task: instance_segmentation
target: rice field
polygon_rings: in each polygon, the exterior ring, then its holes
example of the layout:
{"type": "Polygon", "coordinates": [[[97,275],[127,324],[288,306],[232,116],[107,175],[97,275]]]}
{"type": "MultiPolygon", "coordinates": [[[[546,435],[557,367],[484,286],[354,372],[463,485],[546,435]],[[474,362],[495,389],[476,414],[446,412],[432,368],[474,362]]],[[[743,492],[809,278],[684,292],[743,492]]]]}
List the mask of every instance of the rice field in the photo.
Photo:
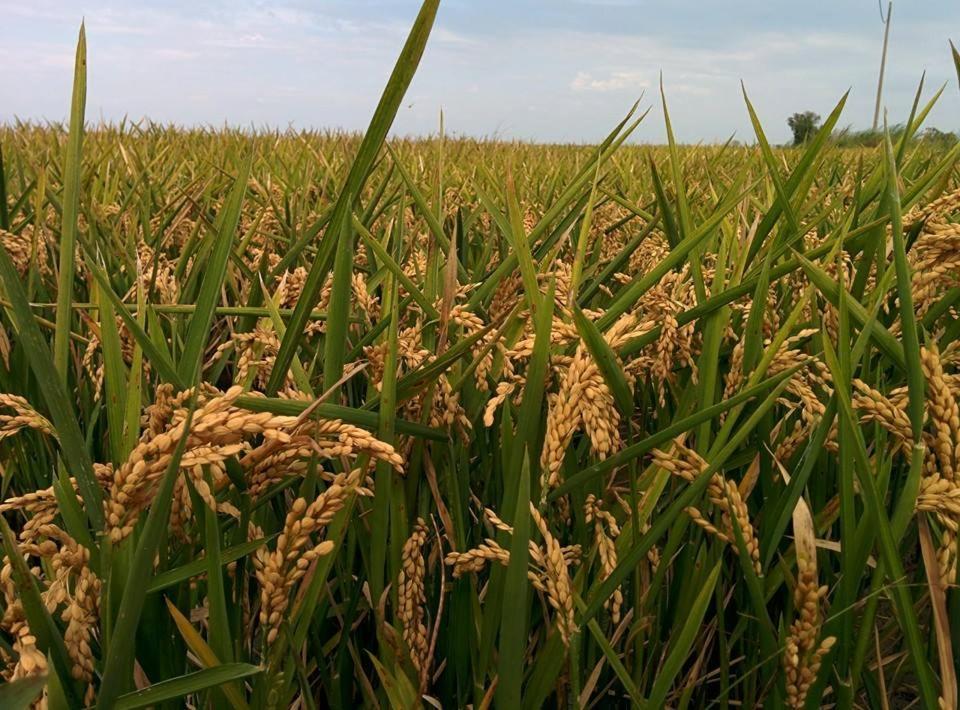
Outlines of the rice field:
{"type": "Polygon", "coordinates": [[[13,708],[615,707],[956,707],[960,633],[957,551],[960,491],[960,146],[918,140],[926,116],[943,91],[920,88],[897,136],[871,148],[838,148],[830,139],[844,112],[844,96],[809,143],[795,149],[772,146],[744,94],[756,133],[754,145],[681,146],[673,139],[666,95],[633,107],[599,146],[550,146],[448,138],[396,140],[388,132],[428,37],[437,2],[426,0],[365,134],[178,129],[136,122],[84,127],[86,45],[81,30],[69,124],[0,126],[0,527],[4,551],[0,573],[0,707],[13,708]],[[628,141],[640,121],[664,124],[662,147],[628,141]]]}

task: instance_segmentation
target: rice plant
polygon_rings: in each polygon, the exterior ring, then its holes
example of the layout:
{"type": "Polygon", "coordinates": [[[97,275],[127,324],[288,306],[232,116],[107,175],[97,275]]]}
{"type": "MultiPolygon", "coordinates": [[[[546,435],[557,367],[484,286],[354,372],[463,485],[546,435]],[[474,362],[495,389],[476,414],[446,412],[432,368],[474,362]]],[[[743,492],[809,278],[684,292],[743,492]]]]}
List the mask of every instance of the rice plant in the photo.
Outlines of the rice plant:
{"type": "Polygon", "coordinates": [[[645,113],[635,106],[598,146],[544,146],[459,139],[388,140],[389,129],[429,36],[438,0],[425,0],[365,134],[215,131],[133,123],[85,127],[86,45],[81,28],[69,125],[0,127],[0,531],[4,543],[0,579],[0,707],[328,707],[956,707],[960,606],[956,541],[960,516],[960,148],[914,140],[941,92],[919,89],[899,132],[876,148],[840,149],[831,140],[845,96],[809,143],[789,150],[770,145],[745,92],[756,144],[685,147],[674,140],[664,90],[645,113]],[[638,146],[627,141],[641,120],[664,122],[664,146],[638,146]]]}

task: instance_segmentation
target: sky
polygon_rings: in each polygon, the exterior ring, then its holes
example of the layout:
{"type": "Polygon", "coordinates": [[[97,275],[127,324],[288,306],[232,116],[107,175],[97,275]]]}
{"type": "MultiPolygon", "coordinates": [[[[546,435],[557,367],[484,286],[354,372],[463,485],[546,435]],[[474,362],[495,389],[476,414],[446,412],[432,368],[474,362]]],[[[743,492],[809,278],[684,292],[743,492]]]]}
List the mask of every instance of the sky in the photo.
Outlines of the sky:
{"type": "MultiPolygon", "coordinates": [[[[448,134],[553,142],[591,143],[602,139],[639,97],[653,109],[634,135],[639,142],[661,142],[666,138],[657,88],[661,71],[675,133],[682,142],[752,141],[754,136],[739,85],[742,80],[771,141],[785,141],[790,135],[785,119],[795,111],[813,110],[825,117],[848,88],[851,92],[840,125],[871,126],[884,29],[875,0],[443,0],[422,62],[394,124],[395,135],[435,134],[442,108],[448,134]]],[[[229,0],[125,0],[0,0],[0,64],[3,68],[0,120],[63,120],[68,113],[75,43],[80,22],[85,19],[88,45],[88,121],[149,118],[166,124],[364,130],[419,6],[418,0],[229,0]]],[[[947,41],[960,42],[960,0],[897,0],[894,5],[883,101],[891,123],[905,120],[922,73],[926,71],[925,96],[946,83],[946,89],[927,122],[944,130],[960,130],[960,95],[947,41]]]]}

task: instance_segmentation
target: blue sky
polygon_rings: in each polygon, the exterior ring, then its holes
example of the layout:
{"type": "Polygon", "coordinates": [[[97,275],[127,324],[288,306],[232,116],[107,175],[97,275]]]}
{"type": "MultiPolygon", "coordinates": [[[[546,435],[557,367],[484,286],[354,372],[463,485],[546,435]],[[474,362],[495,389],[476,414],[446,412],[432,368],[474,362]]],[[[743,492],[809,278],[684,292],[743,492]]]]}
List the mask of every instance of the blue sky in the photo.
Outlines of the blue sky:
{"type": "MultiPolygon", "coordinates": [[[[870,125],[883,30],[875,0],[444,0],[419,71],[395,123],[396,134],[435,133],[441,107],[450,133],[552,141],[592,142],[602,137],[644,90],[646,106],[655,102],[658,76],[662,70],[675,131],[681,141],[718,141],[733,133],[747,141],[753,136],[738,84],[742,78],[772,141],[787,139],[786,116],[808,108],[825,116],[847,88],[852,90],[841,124],[870,125]]],[[[0,119],[62,119],[67,113],[76,33],[82,17],[86,19],[89,59],[88,118],[115,120],[125,115],[184,124],[229,124],[364,129],[419,5],[416,0],[147,1],[0,0],[0,63],[4,68],[0,119]]],[[[949,130],[960,130],[960,95],[946,40],[960,41],[959,0],[897,0],[894,8],[884,100],[892,123],[905,118],[922,71],[927,70],[927,94],[946,81],[948,87],[928,123],[949,130]]],[[[660,112],[654,110],[635,135],[642,141],[660,142],[665,138],[660,112]]]]}

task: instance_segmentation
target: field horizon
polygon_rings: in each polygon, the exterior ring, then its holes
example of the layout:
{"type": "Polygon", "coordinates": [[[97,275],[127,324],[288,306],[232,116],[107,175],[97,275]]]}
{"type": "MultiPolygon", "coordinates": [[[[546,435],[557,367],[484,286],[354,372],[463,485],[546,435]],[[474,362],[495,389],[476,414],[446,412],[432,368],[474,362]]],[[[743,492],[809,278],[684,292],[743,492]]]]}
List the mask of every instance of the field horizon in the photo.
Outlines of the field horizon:
{"type": "MultiPolygon", "coordinates": [[[[240,135],[251,138],[295,138],[299,136],[309,136],[315,138],[344,138],[356,141],[359,146],[365,131],[331,127],[299,127],[219,125],[205,124],[196,125],[157,121],[145,117],[138,120],[103,121],[94,123],[86,122],[83,130],[86,134],[126,132],[131,136],[141,132],[154,131],[204,135],[213,134],[240,135]]],[[[587,148],[598,145],[595,141],[551,141],[534,139],[501,137],[496,135],[477,135],[445,132],[441,135],[439,129],[433,133],[397,134],[390,132],[386,140],[403,143],[427,143],[439,140],[455,143],[473,143],[497,146],[521,145],[534,147],[587,148]]],[[[859,148],[863,142],[882,141],[883,130],[857,129],[848,125],[834,131],[830,138],[838,148],[859,148]],[[847,141],[843,139],[850,134],[860,137],[847,141]]],[[[68,121],[18,120],[0,123],[0,131],[53,131],[65,138],[69,130],[68,121]]],[[[700,146],[714,148],[730,144],[740,147],[758,147],[756,135],[742,138],[733,134],[724,140],[674,141],[677,146],[688,148],[700,146]]],[[[669,143],[665,135],[662,141],[639,140],[629,139],[623,143],[624,147],[649,148],[668,147],[669,143]]],[[[935,140],[960,140],[960,130],[944,131],[934,128],[942,137],[935,140]]],[[[787,149],[801,147],[790,142],[770,144],[779,149],[787,149]]],[[[890,127],[896,136],[905,129],[904,123],[898,123],[890,127]]],[[[915,135],[910,140],[924,140],[923,135],[915,135]]]]}

